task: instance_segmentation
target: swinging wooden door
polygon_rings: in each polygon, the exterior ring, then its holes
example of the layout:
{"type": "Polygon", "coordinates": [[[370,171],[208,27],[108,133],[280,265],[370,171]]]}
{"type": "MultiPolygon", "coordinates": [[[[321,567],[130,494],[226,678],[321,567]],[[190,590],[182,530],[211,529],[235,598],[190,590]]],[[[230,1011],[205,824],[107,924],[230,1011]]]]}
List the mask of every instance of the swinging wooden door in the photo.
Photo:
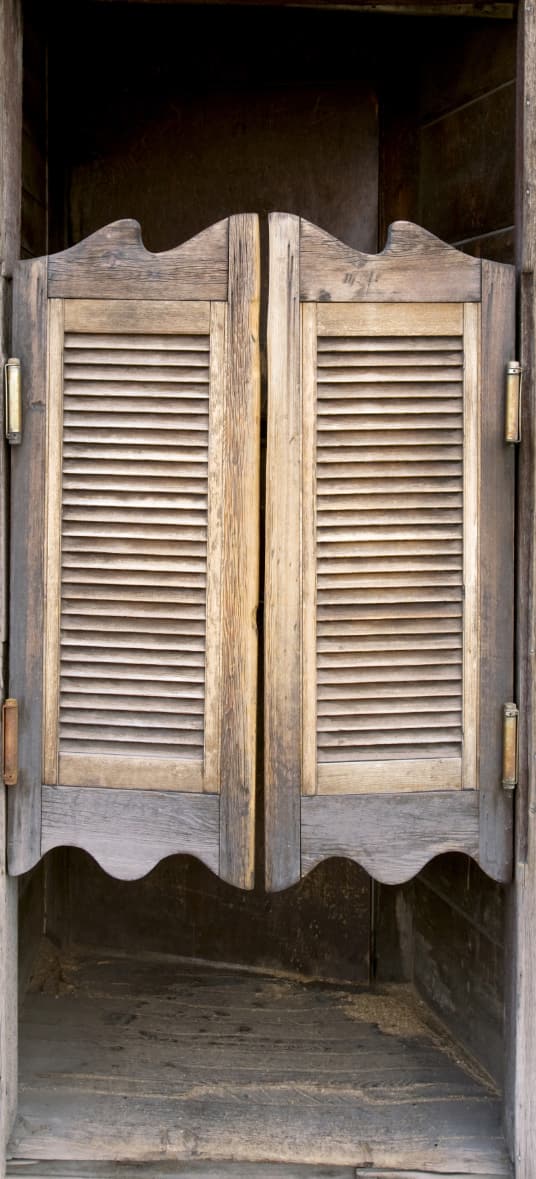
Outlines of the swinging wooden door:
{"type": "Polygon", "coordinates": [[[276,214],[270,218],[270,263],[266,577],[265,748],[267,887],[286,888],[321,860],[334,854],[354,858],[379,880],[391,883],[407,880],[435,854],[455,849],[473,856],[496,879],[510,879],[512,848],[512,798],[502,787],[502,710],[513,691],[513,562],[514,454],[504,440],[504,374],[514,346],[514,269],[467,257],[409,223],[395,223],[382,255],[359,254],[298,217],[276,214]]]}
{"type": "MultiPolygon", "coordinates": [[[[382,255],[361,255],[295,216],[274,213],[270,219],[265,655],[265,816],[267,888],[286,888],[328,855],[352,856],[380,881],[403,881],[442,850],[463,850],[499,881],[510,878],[512,797],[502,786],[502,709],[513,696],[513,453],[504,440],[504,377],[513,352],[514,297],[512,269],[465,256],[414,226],[397,222],[382,255]]],[[[235,886],[252,887],[259,545],[259,263],[257,218],[233,216],[168,254],[149,255],[134,222],[118,222],[61,255],[19,265],[15,295],[15,348],[22,361],[25,404],[22,444],[12,454],[10,693],[20,705],[20,774],[9,804],[9,870],[23,873],[49,848],[69,844],[85,848],[114,876],[139,877],[167,854],[190,852],[235,886]]]]}
{"type": "Polygon", "coordinates": [[[9,863],[12,873],[24,872],[54,845],[69,844],[85,848],[112,874],[126,878],[141,876],[163,857],[178,851],[196,855],[225,880],[242,887],[252,887],[256,692],[256,609],[258,598],[259,374],[259,258],[257,217],[245,215],[226,219],[170,253],[152,255],[143,248],[137,222],[117,222],[65,253],[19,265],[15,290],[14,349],[21,359],[24,396],[22,444],[12,451],[10,694],[19,701],[19,782],[9,795],[9,863]]]}

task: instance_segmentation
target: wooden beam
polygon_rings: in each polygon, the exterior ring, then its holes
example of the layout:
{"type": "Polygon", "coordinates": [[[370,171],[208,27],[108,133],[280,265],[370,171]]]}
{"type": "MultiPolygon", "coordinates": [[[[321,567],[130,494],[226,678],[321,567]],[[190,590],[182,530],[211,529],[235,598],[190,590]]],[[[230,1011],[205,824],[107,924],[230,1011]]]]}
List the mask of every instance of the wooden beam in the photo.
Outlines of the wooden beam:
{"type": "Polygon", "coordinates": [[[517,1179],[533,1179],[536,1154],[536,1089],[533,1082],[536,1060],[536,658],[536,542],[534,532],[536,501],[536,409],[534,399],[534,355],[536,324],[536,295],[534,281],[536,250],[536,122],[534,115],[536,100],[536,10],[531,0],[525,0],[520,7],[520,32],[518,62],[517,257],[521,311],[519,358],[523,365],[523,394],[524,406],[523,439],[519,454],[519,478],[517,640],[518,670],[517,693],[521,712],[520,773],[516,804],[517,816],[516,869],[511,901],[510,957],[512,964],[508,1007],[507,1036],[510,1042],[506,1094],[507,1131],[517,1179]]]}
{"type": "MultiPolygon", "coordinates": [[[[472,0],[428,0],[365,0],[126,0],[130,3],[151,3],[211,5],[243,7],[304,8],[338,10],[385,14],[422,16],[475,17],[508,20],[514,18],[517,2],[502,2],[502,0],[472,0]]],[[[103,0],[109,4],[118,0],[103,0]]]]}

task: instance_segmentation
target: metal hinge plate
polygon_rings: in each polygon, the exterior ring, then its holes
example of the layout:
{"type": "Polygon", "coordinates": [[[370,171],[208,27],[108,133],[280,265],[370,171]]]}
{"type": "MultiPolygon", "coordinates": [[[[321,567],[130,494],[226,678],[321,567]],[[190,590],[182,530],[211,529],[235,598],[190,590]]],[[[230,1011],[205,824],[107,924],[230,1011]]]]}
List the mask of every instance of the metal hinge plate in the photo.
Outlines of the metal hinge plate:
{"type": "Polygon", "coordinates": [[[5,399],[5,430],[7,441],[13,445],[19,445],[22,439],[22,389],[20,360],[16,358],[9,358],[5,364],[4,369],[5,399]]]}
{"type": "Polygon", "coordinates": [[[2,708],[2,773],[4,784],[8,786],[16,786],[18,778],[18,701],[13,698],[9,698],[4,701],[2,708]]]}
{"type": "Polygon", "coordinates": [[[506,374],[505,419],[505,441],[512,444],[519,443],[521,439],[521,383],[522,365],[517,361],[511,361],[507,363],[506,374]]]}
{"type": "Polygon", "coordinates": [[[518,729],[519,711],[515,703],[506,703],[503,707],[503,749],[502,772],[502,785],[505,790],[514,790],[518,782],[518,729]]]}

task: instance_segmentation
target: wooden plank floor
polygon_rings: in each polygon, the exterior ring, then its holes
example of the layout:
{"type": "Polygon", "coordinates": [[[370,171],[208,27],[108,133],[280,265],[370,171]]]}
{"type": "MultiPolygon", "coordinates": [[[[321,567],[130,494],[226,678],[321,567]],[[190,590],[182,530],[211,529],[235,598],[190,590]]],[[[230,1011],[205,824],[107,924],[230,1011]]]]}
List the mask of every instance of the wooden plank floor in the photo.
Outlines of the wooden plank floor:
{"type": "MultiPolygon", "coordinates": [[[[47,1174],[108,1176],[107,1162],[122,1161],[121,1175],[129,1177],[125,1163],[148,1164],[147,1176],[211,1176],[201,1162],[267,1163],[291,1166],[287,1179],[299,1176],[298,1165],[327,1167],[327,1179],[337,1179],[337,1167],[399,1172],[488,1177],[511,1176],[500,1129],[500,1101],[492,1087],[463,1056],[406,988],[385,988],[379,993],[175,961],[79,956],[38,973],[24,1007],[22,1023],[19,1114],[9,1150],[13,1160],[77,1161],[80,1167],[47,1174]],[[172,1162],[195,1163],[195,1168],[173,1169],[172,1162]]],[[[262,1177],[263,1169],[220,1167],[218,1176],[262,1177]]],[[[13,1162],[10,1174],[25,1174],[13,1162]]]]}

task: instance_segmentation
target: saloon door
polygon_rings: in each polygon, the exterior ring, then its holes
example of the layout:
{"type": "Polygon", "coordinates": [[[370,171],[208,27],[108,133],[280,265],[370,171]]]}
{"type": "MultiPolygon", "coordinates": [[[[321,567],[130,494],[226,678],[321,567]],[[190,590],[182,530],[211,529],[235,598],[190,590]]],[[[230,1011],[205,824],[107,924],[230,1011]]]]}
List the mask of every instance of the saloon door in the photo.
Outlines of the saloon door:
{"type": "Polygon", "coordinates": [[[137,222],[118,221],[65,253],[18,265],[15,290],[14,352],[22,360],[23,424],[21,445],[12,448],[10,694],[19,705],[19,774],[9,794],[9,865],[12,873],[26,872],[51,847],[68,844],[86,849],[108,872],[126,879],[141,876],[167,855],[183,851],[197,856],[224,879],[242,887],[252,887],[256,692],[256,610],[258,595],[259,377],[258,325],[259,261],[257,217],[244,215],[226,219],[175,250],[154,256],[143,248],[137,222]]]}
{"type": "Polygon", "coordinates": [[[469,258],[407,222],[393,225],[385,251],[375,257],[358,253],[298,217],[274,213],[270,220],[269,397],[267,480],[265,717],[267,885],[283,889],[328,856],[353,857],[381,882],[403,882],[441,851],[457,850],[473,856],[494,879],[510,879],[512,849],[511,795],[502,786],[502,715],[513,690],[513,545],[514,455],[504,436],[505,367],[514,354],[514,276],[512,268],[469,258]]]}

